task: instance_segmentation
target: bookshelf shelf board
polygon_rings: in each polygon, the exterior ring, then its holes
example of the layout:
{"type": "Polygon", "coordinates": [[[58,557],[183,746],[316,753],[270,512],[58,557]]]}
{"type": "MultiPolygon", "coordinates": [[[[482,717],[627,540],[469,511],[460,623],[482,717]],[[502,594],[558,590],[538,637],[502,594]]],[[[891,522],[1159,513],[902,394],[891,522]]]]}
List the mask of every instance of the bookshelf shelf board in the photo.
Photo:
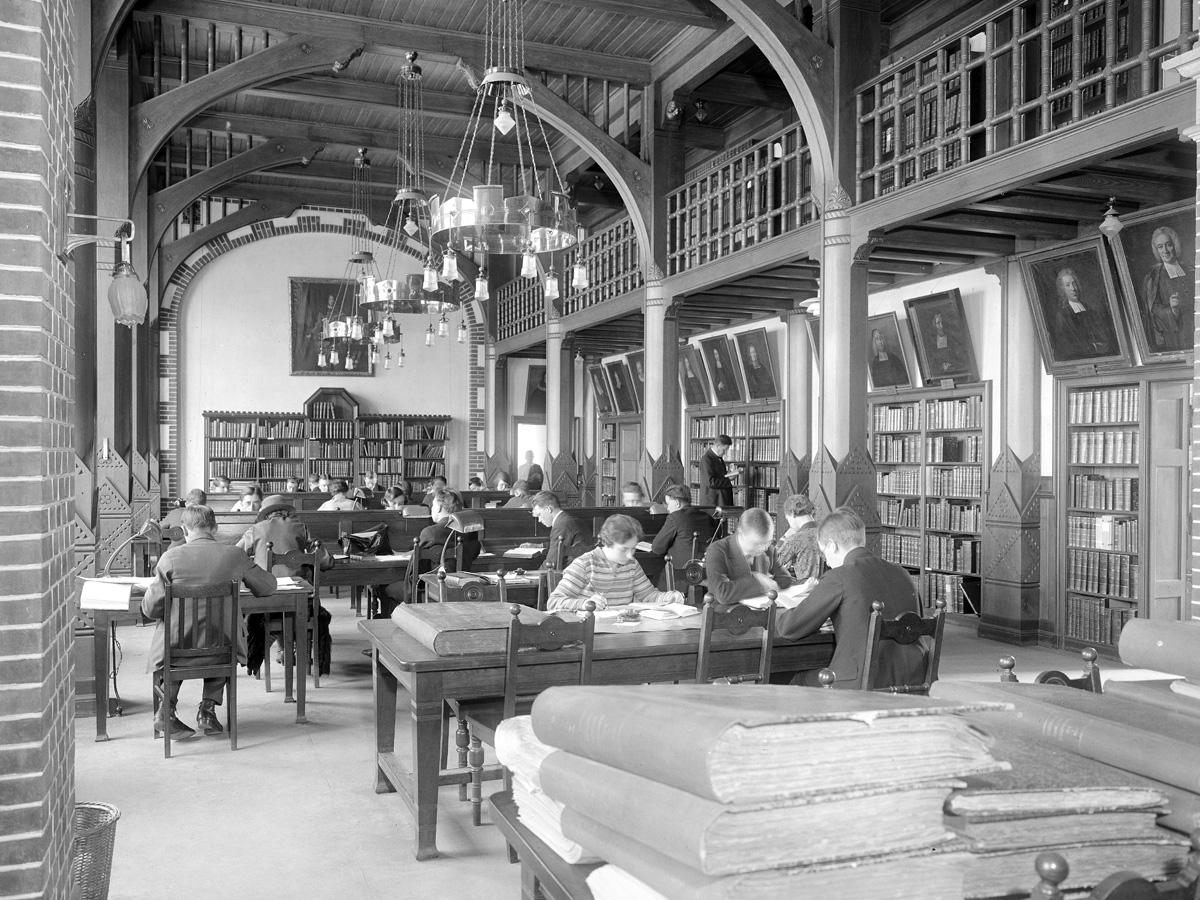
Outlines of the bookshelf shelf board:
{"type": "Polygon", "coordinates": [[[1136,608],[1140,602],[1137,598],[1115,594],[1090,591],[1068,587],[1066,590],[1068,595],[1074,595],[1082,597],[1095,598],[1113,601],[1119,601],[1123,604],[1128,604],[1128,608],[1136,608]]]}
{"type": "Polygon", "coordinates": [[[1085,422],[1068,422],[1070,428],[1103,428],[1121,427],[1138,428],[1142,424],[1136,420],[1119,420],[1121,421],[1085,422]]]}
{"type": "Polygon", "coordinates": [[[1137,518],[1139,510],[1133,509],[1105,508],[1091,507],[1068,507],[1067,512],[1073,515],[1092,515],[1097,516],[1112,515],[1120,517],[1128,517],[1137,518]]]}
{"type": "Polygon", "coordinates": [[[925,566],[924,570],[929,573],[951,575],[964,577],[979,578],[981,573],[945,568],[940,568],[925,566]]]}

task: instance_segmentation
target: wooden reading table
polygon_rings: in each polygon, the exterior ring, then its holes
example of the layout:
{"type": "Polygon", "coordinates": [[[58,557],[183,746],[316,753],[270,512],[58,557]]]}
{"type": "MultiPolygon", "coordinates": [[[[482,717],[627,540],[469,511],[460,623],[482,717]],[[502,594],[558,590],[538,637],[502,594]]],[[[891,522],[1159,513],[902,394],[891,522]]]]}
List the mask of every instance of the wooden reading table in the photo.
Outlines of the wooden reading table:
{"type": "MultiPolygon", "coordinates": [[[[443,709],[446,698],[465,700],[500,696],[504,690],[505,654],[438,656],[390,620],[361,620],[357,626],[371,644],[375,732],[376,793],[399,792],[416,823],[415,857],[420,861],[437,857],[436,837],[439,785],[464,783],[470,777],[466,769],[440,770],[440,756],[443,709]],[[410,770],[395,752],[398,686],[408,690],[412,724],[410,770]]],[[[688,630],[595,635],[592,669],[592,684],[632,684],[694,680],[700,631],[688,630]]],[[[833,635],[823,632],[797,642],[776,638],[771,665],[777,672],[826,667],[832,658],[833,635]]],[[[754,628],[741,637],[718,636],[713,645],[713,677],[755,670],[761,639],[754,628]]],[[[578,676],[577,656],[569,652],[539,652],[536,663],[524,663],[523,670],[538,690],[558,684],[573,683],[578,676]]]]}
{"type": "Polygon", "coordinates": [[[489,798],[493,822],[504,836],[509,846],[518,856],[521,867],[521,900],[533,900],[544,897],[548,900],[592,900],[592,893],[586,882],[587,875],[604,863],[570,864],[518,821],[518,808],[509,792],[495,793],[489,798]]]}

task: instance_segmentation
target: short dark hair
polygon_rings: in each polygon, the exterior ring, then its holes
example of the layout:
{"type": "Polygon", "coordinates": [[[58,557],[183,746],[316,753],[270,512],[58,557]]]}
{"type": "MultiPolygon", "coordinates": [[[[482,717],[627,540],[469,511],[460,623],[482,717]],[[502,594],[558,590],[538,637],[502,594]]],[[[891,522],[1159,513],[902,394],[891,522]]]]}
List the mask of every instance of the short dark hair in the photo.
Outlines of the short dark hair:
{"type": "Polygon", "coordinates": [[[431,505],[435,503],[440,504],[444,512],[453,513],[460,511],[463,507],[462,498],[455,491],[441,490],[436,490],[431,499],[431,505]]]}
{"type": "Polygon", "coordinates": [[[212,509],[206,505],[202,504],[186,507],[181,515],[181,524],[191,530],[215,531],[217,527],[215,515],[212,509]]]}
{"type": "Polygon", "coordinates": [[[677,500],[681,505],[686,506],[691,505],[691,493],[690,488],[685,485],[677,484],[667,488],[664,493],[664,499],[668,498],[677,500]]]}
{"type": "Polygon", "coordinates": [[[207,504],[207,496],[204,490],[197,488],[189,491],[185,499],[185,506],[198,506],[207,504]]]}
{"type": "Polygon", "coordinates": [[[815,506],[809,497],[804,494],[792,494],[785,502],[783,509],[785,516],[812,516],[815,511],[815,506]]]}
{"type": "Polygon", "coordinates": [[[604,522],[598,536],[601,546],[609,546],[635,539],[640,540],[643,534],[640,523],[634,518],[624,515],[612,515],[604,522]]]}
{"type": "Polygon", "coordinates": [[[404,491],[397,486],[390,486],[385,492],[385,500],[392,501],[399,499],[407,499],[404,491]]]}
{"type": "Polygon", "coordinates": [[[561,502],[556,494],[551,491],[540,491],[533,497],[532,508],[543,507],[555,510],[561,509],[561,502]]]}
{"type": "Polygon", "coordinates": [[[344,493],[348,491],[348,483],[342,479],[330,480],[328,487],[332,493],[344,493]]]}
{"type": "Polygon", "coordinates": [[[623,484],[621,490],[622,494],[627,493],[636,493],[640,496],[643,496],[643,491],[640,485],[637,482],[631,481],[623,484]]]}
{"type": "Polygon", "coordinates": [[[725,434],[721,434],[716,436],[713,442],[714,443],[726,446],[731,446],[733,442],[731,437],[725,434]]]}
{"type": "Polygon", "coordinates": [[[431,478],[430,483],[431,485],[435,485],[439,483],[443,486],[447,485],[447,481],[445,477],[441,475],[436,475],[431,478]]]}
{"type": "Polygon", "coordinates": [[[818,544],[833,543],[843,549],[865,546],[865,526],[863,521],[849,506],[841,506],[822,519],[818,526],[818,544]]]}
{"type": "Polygon", "coordinates": [[[528,485],[526,480],[519,480],[513,484],[510,490],[513,496],[524,496],[528,495],[528,485]]]}
{"type": "Polygon", "coordinates": [[[752,507],[745,510],[741,515],[738,521],[738,533],[744,532],[759,537],[765,537],[771,534],[773,526],[773,522],[769,514],[763,509],[756,507],[752,507]]]}

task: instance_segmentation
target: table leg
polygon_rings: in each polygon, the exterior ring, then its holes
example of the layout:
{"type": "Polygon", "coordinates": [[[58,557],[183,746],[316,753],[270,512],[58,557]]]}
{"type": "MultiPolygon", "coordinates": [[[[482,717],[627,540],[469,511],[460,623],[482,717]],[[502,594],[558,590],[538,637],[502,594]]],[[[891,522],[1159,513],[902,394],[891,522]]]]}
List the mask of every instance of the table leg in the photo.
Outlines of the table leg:
{"type": "Polygon", "coordinates": [[[395,792],[396,788],[378,763],[381,755],[394,753],[397,706],[398,681],[395,675],[379,663],[378,652],[372,648],[373,700],[376,735],[376,758],[375,793],[395,792]]]}
{"type": "Polygon", "coordinates": [[[283,613],[282,618],[281,638],[284,646],[284,659],[285,703],[294,703],[295,699],[293,692],[293,681],[295,666],[296,648],[294,623],[291,632],[287,627],[287,613],[283,613]]]}
{"type": "Polygon", "coordinates": [[[416,859],[420,861],[437,857],[436,837],[440,778],[440,753],[442,718],[444,703],[440,676],[421,684],[414,684],[411,705],[413,723],[412,734],[413,782],[415,790],[416,834],[416,859]]]}
{"type": "Polygon", "coordinates": [[[94,664],[96,715],[96,742],[109,741],[107,730],[107,719],[109,700],[108,684],[110,665],[109,653],[110,641],[110,618],[107,611],[98,610],[94,612],[94,664]]]}
{"type": "MultiPolygon", "coordinates": [[[[295,636],[293,642],[298,651],[294,654],[297,686],[296,691],[297,708],[296,713],[296,723],[301,724],[307,723],[305,706],[308,662],[309,656],[307,618],[308,595],[298,591],[293,615],[295,636]]],[[[317,637],[314,629],[314,643],[317,637]]]]}

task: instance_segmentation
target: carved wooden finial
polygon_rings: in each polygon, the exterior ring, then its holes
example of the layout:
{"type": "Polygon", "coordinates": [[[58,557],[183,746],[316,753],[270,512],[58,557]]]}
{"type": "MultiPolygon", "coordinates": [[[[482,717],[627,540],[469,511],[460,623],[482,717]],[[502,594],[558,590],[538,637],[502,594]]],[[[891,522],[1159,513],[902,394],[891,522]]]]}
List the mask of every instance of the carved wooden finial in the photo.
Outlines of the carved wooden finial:
{"type": "Polygon", "coordinates": [[[1098,658],[1098,653],[1096,649],[1090,647],[1086,647],[1081,652],[1081,656],[1085,664],[1085,667],[1089,669],[1095,663],[1098,658]]]}
{"type": "Polygon", "coordinates": [[[874,600],[871,605],[873,612],[877,613],[882,615],[884,608],[884,603],[879,600],[874,600]]]}
{"type": "Polygon", "coordinates": [[[935,601],[935,606],[939,611],[944,612],[947,608],[947,604],[945,599],[939,596],[935,601]]]}
{"type": "Polygon", "coordinates": [[[711,593],[706,593],[704,596],[704,606],[714,606],[716,602],[715,596],[711,593]]]}
{"type": "Polygon", "coordinates": [[[1045,852],[1038,855],[1035,861],[1035,868],[1040,880],[1030,895],[1030,900],[1062,900],[1063,895],[1058,887],[1067,877],[1069,873],[1069,867],[1066,861],[1060,854],[1053,852],[1045,852]]]}
{"type": "Polygon", "coordinates": [[[1000,658],[998,664],[1001,670],[1000,682],[1011,682],[1015,683],[1017,679],[1013,671],[1015,667],[1016,663],[1015,657],[1008,655],[1000,658]]]}
{"type": "Polygon", "coordinates": [[[832,689],[836,677],[834,672],[828,668],[823,668],[818,671],[817,678],[822,688],[832,689]]]}
{"type": "Polygon", "coordinates": [[[514,620],[519,618],[520,613],[522,609],[522,605],[514,603],[509,605],[508,610],[511,616],[514,620]]]}
{"type": "Polygon", "coordinates": [[[590,600],[586,600],[583,607],[584,613],[584,619],[585,621],[594,614],[596,607],[595,601],[590,600]]]}
{"type": "Polygon", "coordinates": [[[767,598],[773,603],[777,600],[778,596],[778,592],[774,590],[768,590],[766,594],[767,598]]]}
{"type": "Polygon", "coordinates": [[[523,577],[525,574],[525,570],[522,568],[517,568],[514,573],[516,577],[523,577]]]}
{"type": "Polygon", "coordinates": [[[437,579],[441,582],[445,582],[447,576],[447,572],[445,566],[440,566],[437,575],[437,579]]]}

